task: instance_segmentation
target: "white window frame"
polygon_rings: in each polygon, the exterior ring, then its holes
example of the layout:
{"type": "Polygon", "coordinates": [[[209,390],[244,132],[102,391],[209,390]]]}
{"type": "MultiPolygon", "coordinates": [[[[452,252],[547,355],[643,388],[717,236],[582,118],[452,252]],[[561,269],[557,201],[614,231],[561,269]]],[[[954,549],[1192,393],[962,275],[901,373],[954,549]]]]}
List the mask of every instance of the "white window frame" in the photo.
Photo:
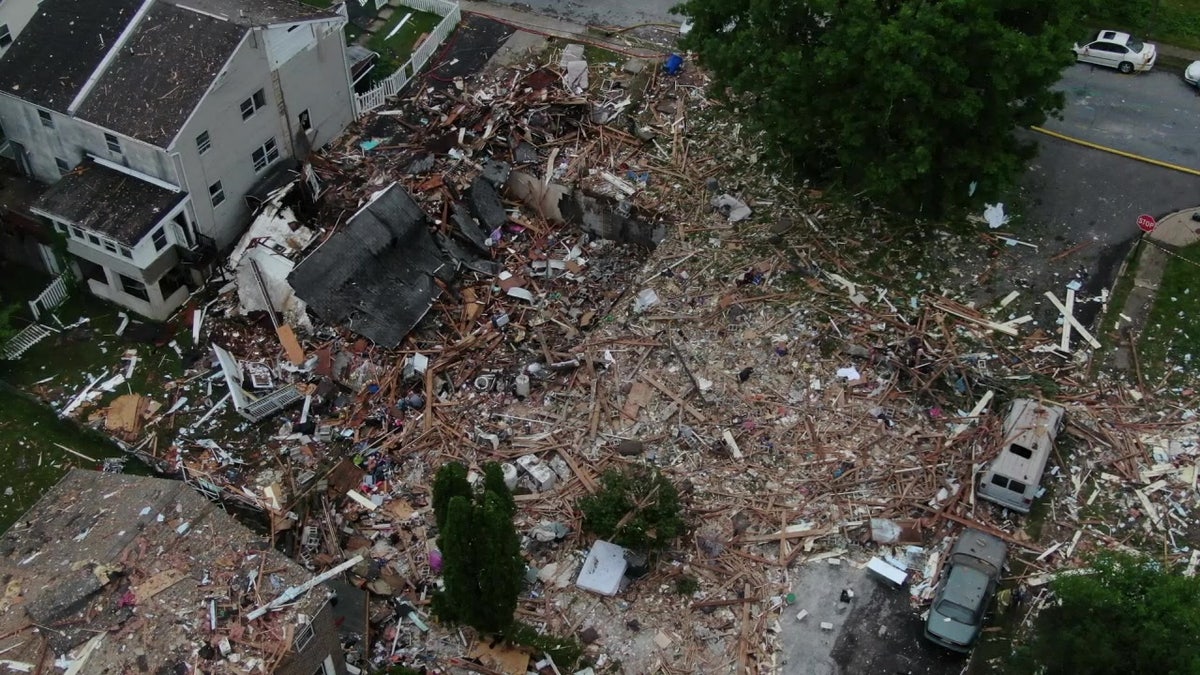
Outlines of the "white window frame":
{"type": "Polygon", "coordinates": [[[255,115],[259,109],[266,106],[265,89],[259,89],[241,103],[239,107],[243,121],[247,121],[255,115]]]}
{"type": "Polygon", "coordinates": [[[0,24],[0,48],[5,48],[13,43],[13,39],[10,29],[7,24],[0,24]]]}
{"type": "Polygon", "coordinates": [[[210,201],[214,209],[226,201],[226,196],[224,192],[222,183],[219,179],[209,186],[210,201]]]}
{"type": "Polygon", "coordinates": [[[39,109],[38,114],[41,125],[46,128],[54,129],[55,125],[53,117],[49,111],[39,109]]]}
{"type": "Polygon", "coordinates": [[[277,143],[274,136],[266,141],[260,146],[254,149],[251,154],[253,168],[255,173],[261,173],[278,160],[280,156],[277,143]]]}
{"type": "Polygon", "coordinates": [[[209,131],[205,130],[198,134],[195,139],[197,150],[199,155],[205,154],[211,147],[211,136],[209,131]]]}
{"type": "Polygon", "coordinates": [[[104,136],[107,148],[111,152],[117,154],[124,154],[120,143],[120,139],[114,134],[106,132],[105,131],[104,136]]]}

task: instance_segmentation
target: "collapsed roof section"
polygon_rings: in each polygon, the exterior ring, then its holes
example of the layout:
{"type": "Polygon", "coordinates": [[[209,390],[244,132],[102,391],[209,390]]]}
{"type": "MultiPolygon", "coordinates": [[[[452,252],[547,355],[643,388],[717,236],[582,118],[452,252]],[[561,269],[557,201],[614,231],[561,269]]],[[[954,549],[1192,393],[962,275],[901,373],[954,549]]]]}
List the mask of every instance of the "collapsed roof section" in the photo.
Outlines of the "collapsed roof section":
{"type": "Polygon", "coordinates": [[[401,185],[394,183],[373,196],[348,222],[346,226],[300,263],[287,279],[298,296],[306,302],[310,310],[325,321],[338,324],[384,347],[395,347],[423,318],[442,291],[435,278],[450,281],[457,267],[443,253],[432,236],[426,214],[401,185]]]}

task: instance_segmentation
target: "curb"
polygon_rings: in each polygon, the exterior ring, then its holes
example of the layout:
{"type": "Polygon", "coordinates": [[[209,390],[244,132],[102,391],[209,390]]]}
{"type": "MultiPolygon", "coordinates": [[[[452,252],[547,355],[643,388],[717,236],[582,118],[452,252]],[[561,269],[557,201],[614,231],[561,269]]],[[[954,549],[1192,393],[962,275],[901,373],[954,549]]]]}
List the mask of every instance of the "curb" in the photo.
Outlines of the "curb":
{"type": "Polygon", "coordinates": [[[1086,147],[1157,166],[1193,175],[1200,176],[1200,170],[1159,160],[1098,144],[1049,130],[1039,126],[1030,126],[1031,130],[1045,135],[1086,147]]]}

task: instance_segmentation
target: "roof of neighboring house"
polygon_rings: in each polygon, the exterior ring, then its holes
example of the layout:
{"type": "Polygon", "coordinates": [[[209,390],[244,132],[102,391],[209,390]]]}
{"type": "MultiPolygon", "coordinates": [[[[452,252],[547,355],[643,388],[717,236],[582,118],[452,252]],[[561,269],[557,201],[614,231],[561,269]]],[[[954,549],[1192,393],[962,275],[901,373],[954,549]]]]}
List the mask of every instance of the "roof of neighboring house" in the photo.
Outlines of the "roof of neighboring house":
{"type": "Polygon", "coordinates": [[[80,118],[163,148],[168,146],[251,27],[307,21],[342,20],[339,15],[309,7],[296,0],[156,0],[122,43],[120,39],[146,0],[42,0],[35,15],[0,60],[0,90],[64,115],[81,92],[86,92],[74,113],[80,118]],[[106,64],[104,58],[118,43],[120,51],[106,64]]]}
{"type": "Polygon", "coordinates": [[[186,197],[183,191],[176,192],[88,160],[66,175],[48,189],[32,206],[33,210],[105,235],[132,247],[186,197]]]}
{"type": "Polygon", "coordinates": [[[45,108],[64,113],[142,4],[143,0],[43,0],[34,16],[0,60],[0,90],[45,108]]]}
{"type": "Polygon", "coordinates": [[[315,8],[296,0],[162,0],[167,2],[206,13],[224,17],[229,21],[244,26],[261,26],[294,22],[333,19],[338,17],[332,12],[315,8]]]}
{"type": "Polygon", "coordinates": [[[297,296],[304,300],[310,309],[326,321],[336,323],[383,346],[394,347],[415,327],[442,291],[434,281],[434,275],[451,275],[451,269],[430,233],[426,215],[402,186],[394,183],[379,193],[350,219],[345,226],[299,264],[288,278],[297,296]]]}
{"type": "Polygon", "coordinates": [[[312,589],[287,606],[251,622],[243,618],[251,609],[268,604],[289,588],[309,581],[313,576],[181,481],[73,469],[0,538],[0,575],[8,586],[0,602],[0,632],[12,646],[3,656],[9,662],[33,664],[38,672],[74,650],[76,673],[171,673],[200,671],[214,675],[250,672],[256,663],[264,663],[261,672],[270,672],[300,626],[300,615],[315,616],[330,596],[323,586],[312,589]],[[224,658],[215,646],[226,638],[238,659],[224,658]]]}
{"type": "Polygon", "coordinates": [[[158,1],[153,5],[77,111],[79,117],[120,133],[166,148],[201,99],[245,34],[247,28],[158,1]]]}

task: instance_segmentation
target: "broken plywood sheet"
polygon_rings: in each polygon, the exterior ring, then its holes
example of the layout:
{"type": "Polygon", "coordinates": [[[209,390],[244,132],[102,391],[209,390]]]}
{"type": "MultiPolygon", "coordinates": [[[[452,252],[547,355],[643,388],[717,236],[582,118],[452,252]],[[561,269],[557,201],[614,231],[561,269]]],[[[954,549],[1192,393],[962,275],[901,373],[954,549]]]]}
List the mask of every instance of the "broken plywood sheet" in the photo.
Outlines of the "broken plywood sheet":
{"type": "Polygon", "coordinates": [[[498,643],[494,644],[482,640],[475,643],[467,655],[468,659],[476,660],[484,667],[510,675],[523,675],[528,672],[531,657],[527,650],[498,643]]]}
{"type": "Polygon", "coordinates": [[[146,409],[148,399],[138,394],[125,394],[117,398],[109,405],[105,419],[105,427],[109,432],[135,435],[141,430],[142,416],[146,409]]]}

